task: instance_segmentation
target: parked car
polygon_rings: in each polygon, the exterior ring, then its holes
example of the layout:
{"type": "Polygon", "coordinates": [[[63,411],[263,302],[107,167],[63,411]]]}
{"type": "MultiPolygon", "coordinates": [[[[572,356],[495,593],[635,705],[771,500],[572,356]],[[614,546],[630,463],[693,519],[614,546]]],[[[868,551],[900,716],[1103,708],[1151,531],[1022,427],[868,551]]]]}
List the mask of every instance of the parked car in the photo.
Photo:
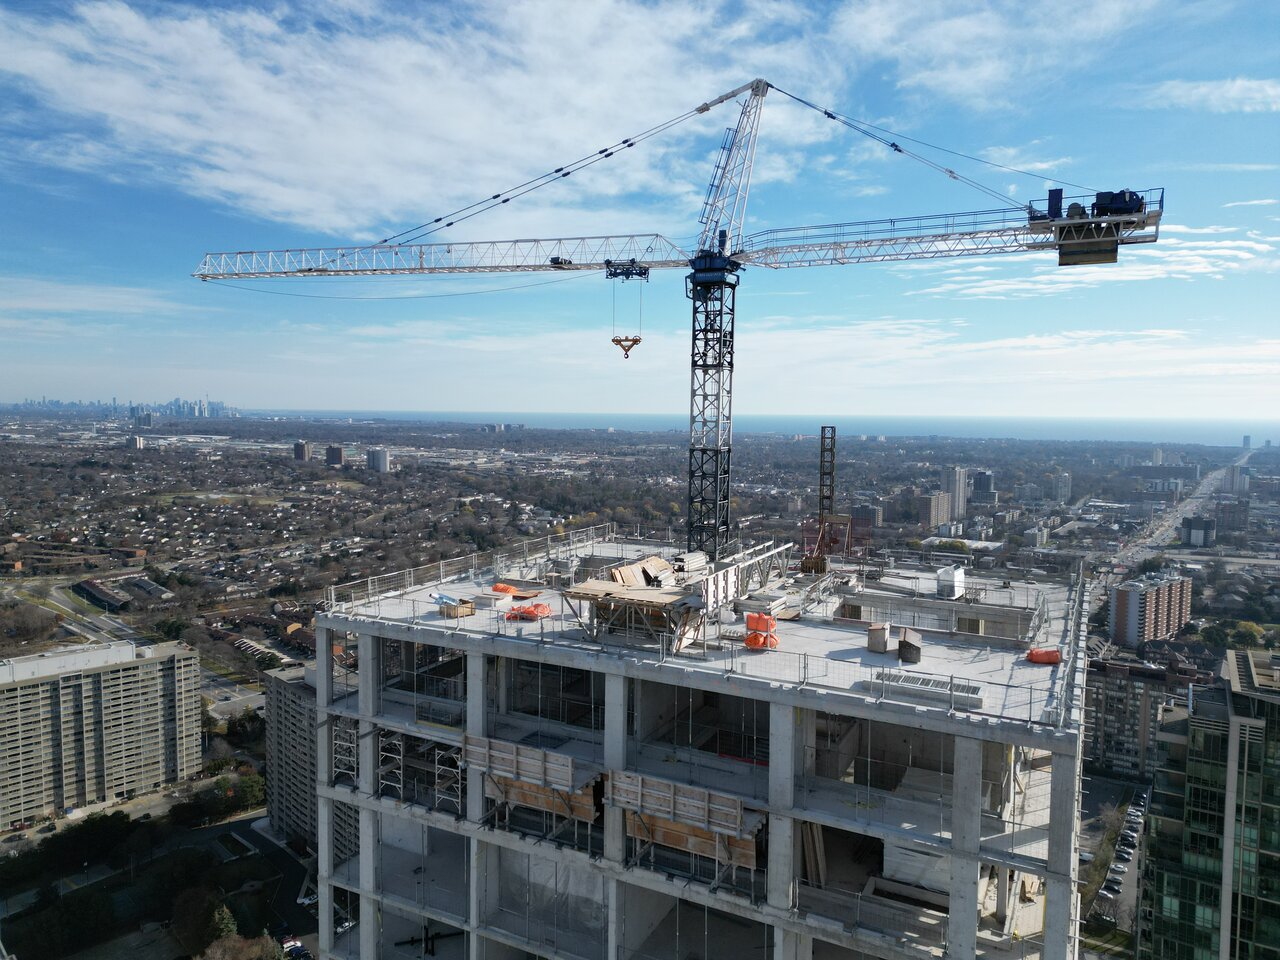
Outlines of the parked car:
{"type": "Polygon", "coordinates": [[[1110,868],[1109,873],[1116,875],[1122,875],[1127,872],[1128,868],[1124,863],[1113,863],[1110,868]]]}
{"type": "Polygon", "coordinates": [[[1114,859],[1122,863],[1127,863],[1131,862],[1133,858],[1133,854],[1129,851],[1122,849],[1117,851],[1114,859]]]}
{"type": "Polygon", "coordinates": [[[1114,899],[1118,894],[1102,887],[1098,892],[1097,896],[1103,899],[1114,899]]]}

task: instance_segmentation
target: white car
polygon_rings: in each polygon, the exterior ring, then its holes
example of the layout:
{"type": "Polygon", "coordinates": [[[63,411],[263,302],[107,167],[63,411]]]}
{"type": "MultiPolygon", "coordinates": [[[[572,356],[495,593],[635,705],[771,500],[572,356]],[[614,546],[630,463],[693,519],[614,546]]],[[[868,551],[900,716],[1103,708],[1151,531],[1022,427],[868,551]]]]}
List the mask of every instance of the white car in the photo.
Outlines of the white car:
{"type": "Polygon", "coordinates": [[[1122,863],[1117,863],[1113,862],[1109,870],[1109,874],[1115,875],[1118,877],[1128,872],[1128,866],[1122,863]]]}

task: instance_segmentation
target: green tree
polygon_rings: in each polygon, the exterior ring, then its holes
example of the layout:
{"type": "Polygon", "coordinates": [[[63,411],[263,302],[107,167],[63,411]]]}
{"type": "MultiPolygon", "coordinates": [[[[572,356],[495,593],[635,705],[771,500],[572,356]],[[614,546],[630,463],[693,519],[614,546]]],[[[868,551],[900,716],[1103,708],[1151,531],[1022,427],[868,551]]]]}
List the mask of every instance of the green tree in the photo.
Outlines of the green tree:
{"type": "Polygon", "coordinates": [[[235,788],[235,798],[239,809],[250,809],[260,806],[265,800],[265,779],[259,774],[246,774],[240,778],[235,788]]]}
{"type": "Polygon", "coordinates": [[[1201,629],[1200,633],[1200,637],[1202,641],[1211,646],[1226,646],[1230,637],[1227,631],[1222,627],[1216,624],[1211,624],[1201,629]]]}
{"type": "Polygon", "coordinates": [[[210,942],[221,940],[227,937],[237,936],[238,931],[235,919],[224,902],[215,909],[209,922],[208,933],[208,938],[210,942]]]}
{"type": "Polygon", "coordinates": [[[1260,642],[1265,632],[1263,628],[1257,623],[1245,620],[1238,623],[1232,634],[1232,638],[1242,643],[1254,645],[1260,642]]]}

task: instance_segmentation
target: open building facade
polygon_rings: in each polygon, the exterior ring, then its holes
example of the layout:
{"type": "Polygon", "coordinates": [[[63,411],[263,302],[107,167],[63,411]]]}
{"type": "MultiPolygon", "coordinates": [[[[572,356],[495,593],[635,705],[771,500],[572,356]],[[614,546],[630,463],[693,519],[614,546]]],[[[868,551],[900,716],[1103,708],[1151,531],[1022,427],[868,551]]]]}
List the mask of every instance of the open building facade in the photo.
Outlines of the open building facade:
{"type": "Polygon", "coordinates": [[[317,623],[317,823],[321,953],[325,960],[385,960],[420,956],[428,945],[439,957],[655,960],[714,957],[838,960],[1014,954],[1065,960],[1076,957],[1078,918],[1075,882],[1083,668],[1079,587],[1062,586],[1050,601],[942,600],[866,590],[855,574],[792,575],[788,546],[762,545],[715,564],[660,544],[620,541],[607,526],[383,577],[334,593],[317,623]],[[342,853],[339,804],[358,811],[358,853],[342,853]],[[1025,656],[1032,645],[1056,649],[1062,662],[1040,666],[1025,656]]]}

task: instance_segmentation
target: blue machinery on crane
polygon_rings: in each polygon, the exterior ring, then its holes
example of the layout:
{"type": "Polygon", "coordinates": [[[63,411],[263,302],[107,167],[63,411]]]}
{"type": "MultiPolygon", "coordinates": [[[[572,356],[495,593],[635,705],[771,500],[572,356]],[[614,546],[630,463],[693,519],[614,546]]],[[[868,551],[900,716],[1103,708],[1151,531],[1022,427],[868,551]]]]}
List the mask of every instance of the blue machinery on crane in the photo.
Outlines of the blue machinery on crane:
{"type": "MultiPolygon", "coordinates": [[[[1006,207],[969,213],[770,230],[746,236],[742,233],[762,102],[771,85],[758,78],[661,125],[458,211],[374,245],[207,254],[193,275],[203,280],[297,277],[595,270],[614,278],[646,278],[652,269],[688,269],[686,292],[692,304],[691,386],[687,516],[687,545],[719,560],[731,547],[730,498],[735,307],[739,271],[747,266],[778,268],[969,256],[1024,251],[1057,251],[1060,265],[1116,262],[1120,245],[1156,242],[1163,208],[1163,190],[1099,192],[1091,196],[1064,197],[1061,189],[1052,190],[1044,206],[1006,207]],[[727,130],[703,206],[698,246],[690,252],[658,234],[453,243],[416,243],[412,241],[497,206],[633,146],[675,124],[746,94],[737,125],[727,130]],[[390,242],[416,232],[408,241],[390,242]]],[[[878,129],[840,116],[784,91],[779,92],[979,190],[994,192],[873,132],[878,129]]],[[[635,344],[618,343],[626,354],[635,344]]]]}

